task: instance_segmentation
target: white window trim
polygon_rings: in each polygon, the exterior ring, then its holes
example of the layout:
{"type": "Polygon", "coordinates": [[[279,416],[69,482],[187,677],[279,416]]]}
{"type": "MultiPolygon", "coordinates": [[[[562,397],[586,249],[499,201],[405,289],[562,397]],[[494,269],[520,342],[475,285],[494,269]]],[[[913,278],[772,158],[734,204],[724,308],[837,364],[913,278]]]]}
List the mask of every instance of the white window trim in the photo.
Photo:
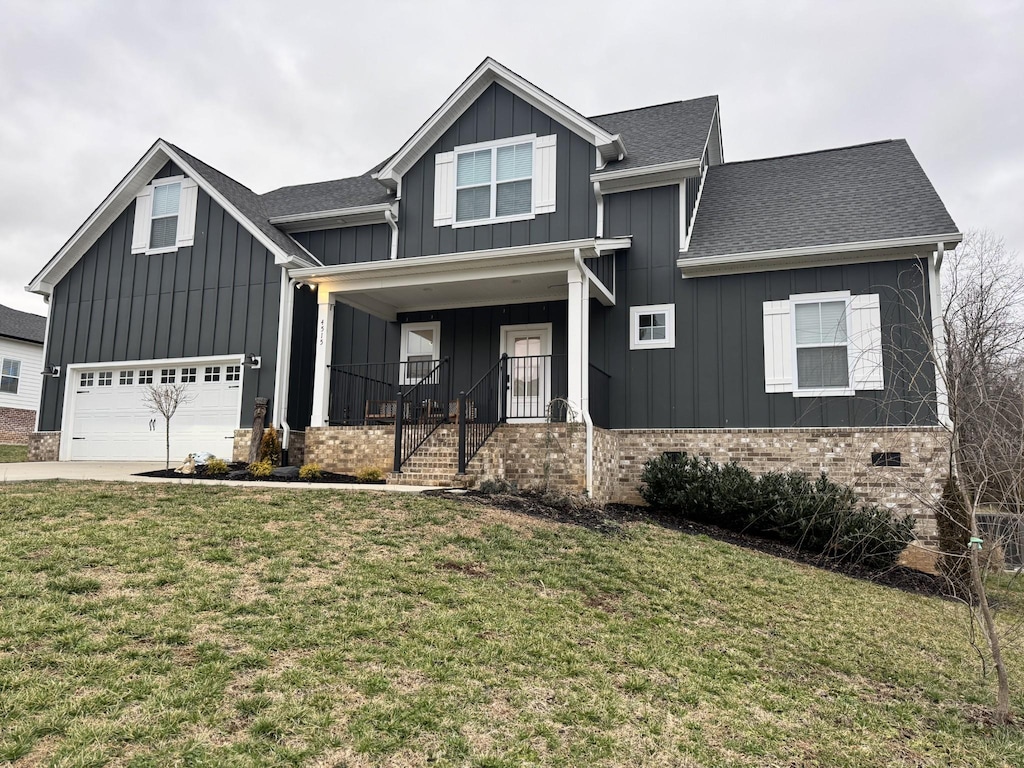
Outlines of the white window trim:
{"type": "Polygon", "coordinates": [[[790,295],[790,332],[792,360],[793,397],[832,397],[855,396],[853,363],[850,347],[852,336],[851,313],[851,295],[849,291],[820,292],[790,295]],[[796,313],[795,309],[798,304],[813,304],[813,303],[845,301],[846,344],[814,345],[798,345],[796,341],[796,313]],[[849,386],[845,387],[827,387],[801,388],[799,381],[799,368],[797,360],[797,348],[817,348],[826,346],[834,347],[845,346],[847,353],[847,377],[849,386]]]}
{"type": "MultiPolygon", "coordinates": [[[[153,190],[154,197],[156,187],[175,183],[182,184],[186,178],[183,174],[178,176],[170,177],[152,180],[150,184],[153,190]]],[[[174,252],[180,249],[176,242],[175,245],[158,248],[147,248],[144,252],[145,255],[155,255],[174,252]]],[[[182,189],[180,186],[179,191],[178,211],[175,215],[176,219],[176,224],[175,231],[178,231],[177,221],[182,214],[182,189]]],[[[149,238],[152,239],[152,223],[154,219],[151,206],[148,223],[149,238]]]]}
{"type": "Polygon", "coordinates": [[[0,358],[0,375],[4,378],[10,378],[15,380],[14,392],[0,391],[0,395],[19,395],[20,383],[22,376],[23,362],[21,359],[10,357],[0,358]],[[18,376],[13,376],[3,374],[3,366],[10,362],[17,363],[18,367],[18,376]]]}
{"type": "Polygon", "coordinates": [[[658,305],[644,305],[630,307],[630,350],[675,348],[675,304],[660,304],[658,305]],[[640,315],[664,313],[666,317],[666,338],[655,340],[640,340],[639,321],[640,315]]]}
{"type": "Polygon", "coordinates": [[[537,158],[536,133],[508,138],[454,147],[452,178],[452,229],[491,224],[536,219],[537,194],[536,185],[536,162],[537,158]],[[531,143],[532,164],[531,169],[531,207],[529,212],[500,217],[493,214],[496,213],[497,175],[497,147],[531,143]],[[460,222],[457,218],[458,196],[458,161],[461,154],[478,151],[491,148],[490,209],[492,213],[490,218],[473,219],[460,222]]]}
{"type": "Polygon", "coordinates": [[[420,330],[433,330],[435,347],[434,368],[440,361],[441,321],[422,322],[402,323],[401,328],[400,350],[399,385],[410,385],[418,383],[421,379],[417,377],[407,377],[408,349],[408,336],[410,332],[420,330]]]}

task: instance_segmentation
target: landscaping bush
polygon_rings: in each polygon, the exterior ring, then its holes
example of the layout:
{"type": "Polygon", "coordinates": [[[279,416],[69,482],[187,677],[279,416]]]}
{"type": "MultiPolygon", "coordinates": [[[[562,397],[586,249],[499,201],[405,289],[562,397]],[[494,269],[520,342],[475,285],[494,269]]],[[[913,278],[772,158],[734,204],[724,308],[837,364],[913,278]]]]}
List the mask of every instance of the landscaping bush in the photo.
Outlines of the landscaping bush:
{"type": "Polygon", "coordinates": [[[213,476],[227,474],[230,468],[226,462],[222,459],[214,457],[208,460],[204,466],[204,473],[209,476],[213,476]]]}
{"type": "Polygon", "coordinates": [[[971,529],[970,511],[965,503],[956,479],[951,476],[945,481],[936,514],[936,520],[940,554],[939,569],[946,579],[949,595],[965,598],[974,592],[971,585],[970,560],[967,556],[971,529]]]}
{"type": "Polygon", "coordinates": [[[323,473],[321,467],[315,463],[308,463],[299,468],[299,476],[300,480],[311,481],[317,480],[321,478],[323,473]]]}
{"type": "Polygon", "coordinates": [[[272,466],[279,466],[281,462],[281,451],[282,451],[280,439],[276,430],[272,425],[264,431],[260,445],[258,456],[258,461],[269,461],[272,466]]]}
{"type": "Polygon", "coordinates": [[[515,490],[514,486],[501,478],[493,479],[489,478],[481,482],[478,489],[480,493],[490,495],[504,494],[512,492],[515,490]]]}
{"type": "Polygon", "coordinates": [[[251,476],[255,478],[263,478],[270,477],[275,466],[268,460],[265,459],[248,464],[248,471],[251,476]]]}
{"type": "Polygon", "coordinates": [[[356,475],[357,481],[363,483],[379,482],[385,479],[385,473],[380,467],[374,466],[368,466],[358,471],[356,475]]]}
{"type": "Polygon", "coordinates": [[[913,520],[876,505],[858,506],[856,495],[850,487],[833,482],[824,473],[812,482],[805,474],[794,472],[769,472],[759,478],[734,462],[721,466],[704,457],[689,456],[684,453],[677,459],[665,455],[647,462],[642,477],[641,495],[650,505],[686,518],[765,536],[832,559],[857,563],[874,569],[892,566],[904,548],[913,538],[913,520]]]}

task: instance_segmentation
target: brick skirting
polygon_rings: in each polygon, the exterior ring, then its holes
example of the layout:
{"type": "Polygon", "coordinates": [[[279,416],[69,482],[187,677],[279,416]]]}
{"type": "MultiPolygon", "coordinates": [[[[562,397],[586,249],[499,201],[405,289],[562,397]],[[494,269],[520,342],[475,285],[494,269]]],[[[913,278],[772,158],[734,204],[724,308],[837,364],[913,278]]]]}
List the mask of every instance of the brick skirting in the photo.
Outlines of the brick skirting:
{"type": "Polygon", "coordinates": [[[35,428],[36,412],[32,410],[20,409],[5,407],[0,407],[0,443],[11,444],[19,444],[23,445],[29,443],[29,437],[35,428]]]}
{"type": "Polygon", "coordinates": [[[61,435],[60,431],[52,432],[33,432],[28,437],[28,461],[58,461],[61,435]]]}
{"type": "Polygon", "coordinates": [[[319,427],[306,428],[304,435],[304,462],[317,464],[323,469],[344,474],[356,474],[369,467],[376,467],[386,474],[392,470],[394,451],[394,427],[386,425],[373,426],[319,427]]]}

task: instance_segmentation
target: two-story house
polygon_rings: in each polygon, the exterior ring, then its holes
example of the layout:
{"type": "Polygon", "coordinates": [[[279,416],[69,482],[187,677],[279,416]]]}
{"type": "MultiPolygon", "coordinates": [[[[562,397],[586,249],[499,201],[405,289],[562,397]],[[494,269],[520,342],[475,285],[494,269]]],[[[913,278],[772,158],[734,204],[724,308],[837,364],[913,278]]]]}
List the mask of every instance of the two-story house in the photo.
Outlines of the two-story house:
{"type": "Polygon", "coordinates": [[[361,176],[283,188],[259,195],[168,142],[158,141],[28,287],[51,300],[46,362],[60,372],[46,379],[33,456],[65,459],[162,456],[162,442],[140,400],[145,386],[186,382],[195,394],[176,423],[173,451],[230,454],[236,428],[250,423],[254,397],[271,398],[270,421],[285,431],[291,455],[342,471],[382,464],[408,482],[449,483],[459,474],[552,482],[612,499],[632,496],[644,460],[663,451],[698,451],[746,462],[756,470],[787,467],[830,471],[872,497],[909,507],[914,493],[931,492],[941,471],[939,429],[948,416],[928,355],[942,254],[962,238],[905,140],[893,140],[761,160],[725,163],[717,96],[588,117],[488,58],[391,157],[361,176]]]}

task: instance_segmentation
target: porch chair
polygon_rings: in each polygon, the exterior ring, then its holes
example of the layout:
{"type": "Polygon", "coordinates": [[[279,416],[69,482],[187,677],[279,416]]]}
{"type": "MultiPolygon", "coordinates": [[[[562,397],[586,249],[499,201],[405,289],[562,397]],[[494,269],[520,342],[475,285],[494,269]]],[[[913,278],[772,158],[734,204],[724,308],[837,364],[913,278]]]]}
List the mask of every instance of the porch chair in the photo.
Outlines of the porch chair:
{"type": "MultiPolygon", "coordinates": [[[[466,399],[466,422],[469,423],[475,422],[477,417],[477,409],[474,403],[471,399],[466,399]]],[[[457,424],[459,415],[458,400],[449,401],[449,407],[448,416],[451,423],[457,424]]]]}

